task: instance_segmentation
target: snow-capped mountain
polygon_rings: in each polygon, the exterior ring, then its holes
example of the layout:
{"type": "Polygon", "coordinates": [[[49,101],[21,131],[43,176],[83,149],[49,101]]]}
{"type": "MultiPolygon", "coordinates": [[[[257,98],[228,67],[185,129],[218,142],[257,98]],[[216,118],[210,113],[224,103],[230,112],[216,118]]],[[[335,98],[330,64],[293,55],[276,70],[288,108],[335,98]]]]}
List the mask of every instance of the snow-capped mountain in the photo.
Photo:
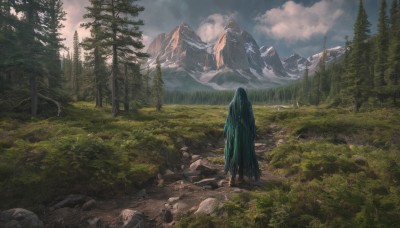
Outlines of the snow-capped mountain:
{"type": "MultiPolygon", "coordinates": [[[[293,55],[281,61],[277,50],[273,47],[262,46],[261,49],[250,33],[242,30],[235,21],[231,20],[218,37],[214,43],[207,43],[203,42],[193,29],[188,24],[184,23],[176,27],[168,34],[163,33],[157,36],[149,46],[147,52],[151,55],[146,64],[153,68],[158,57],[163,70],[163,77],[165,84],[167,90],[191,90],[234,89],[240,86],[247,88],[266,88],[275,87],[297,79],[301,76],[307,65],[311,68],[317,66],[322,53],[317,54],[312,56],[307,59],[297,55],[293,55]]],[[[339,47],[332,49],[328,49],[328,58],[331,62],[335,56],[337,57],[341,55],[341,49],[339,47]]]]}
{"type": "Polygon", "coordinates": [[[295,53],[290,56],[282,60],[285,71],[292,77],[300,77],[302,73],[306,68],[306,66],[310,66],[311,64],[306,58],[302,57],[296,53],[295,53]]]}
{"type": "Polygon", "coordinates": [[[260,48],[261,56],[262,59],[264,63],[267,67],[268,68],[272,69],[273,72],[278,76],[286,77],[288,75],[286,71],[283,66],[282,61],[281,61],[278,53],[274,47],[268,47],[264,46],[260,48]]]}

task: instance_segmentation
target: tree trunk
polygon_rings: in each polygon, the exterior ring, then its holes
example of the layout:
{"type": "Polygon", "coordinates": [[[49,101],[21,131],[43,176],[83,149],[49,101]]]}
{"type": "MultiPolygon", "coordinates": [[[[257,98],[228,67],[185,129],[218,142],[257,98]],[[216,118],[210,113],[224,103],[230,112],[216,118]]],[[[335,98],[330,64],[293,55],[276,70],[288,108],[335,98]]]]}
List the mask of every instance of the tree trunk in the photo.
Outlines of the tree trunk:
{"type": "Polygon", "coordinates": [[[129,93],[128,76],[128,68],[126,62],[124,65],[124,108],[125,112],[128,112],[129,110],[129,93]]]}
{"type": "Polygon", "coordinates": [[[94,51],[95,63],[94,69],[95,73],[95,77],[96,93],[96,98],[95,96],[96,104],[95,108],[101,108],[102,106],[102,92],[100,74],[100,59],[98,47],[96,47],[94,51]]]}
{"type": "Polygon", "coordinates": [[[113,49],[112,72],[111,84],[112,102],[112,116],[115,117],[118,115],[119,110],[118,106],[117,87],[117,76],[118,64],[117,49],[115,45],[113,45],[113,49]]]}
{"type": "Polygon", "coordinates": [[[33,116],[37,115],[38,106],[38,102],[37,85],[37,79],[35,74],[33,73],[31,73],[29,81],[30,85],[31,101],[31,115],[33,116]]]}

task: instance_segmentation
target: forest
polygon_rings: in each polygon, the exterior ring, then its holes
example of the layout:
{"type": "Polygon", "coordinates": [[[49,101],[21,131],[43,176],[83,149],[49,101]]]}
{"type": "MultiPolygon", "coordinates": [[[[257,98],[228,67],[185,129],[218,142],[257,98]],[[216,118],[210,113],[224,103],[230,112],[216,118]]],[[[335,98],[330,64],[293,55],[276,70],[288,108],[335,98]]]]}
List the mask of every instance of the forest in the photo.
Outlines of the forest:
{"type": "Polygon", "coordinates": [[[66,14],[61,0],[0,0],[0,227],[66,227],[135,227],[211,227],[396,227],[400,222],[400,145],[399,141],[400,53],[400,2],[381,0],[376,34],[371,34],[368,16],[360,0],[352,38],[343,40],[347,51],[343,57],[327,64],[325,51],[314,75],[306,69],[302,78],[284,86],[269,89],[247,90],[249,99],[253,104],[256,127],[256,151],[262,175],[259,183],[248,183],[234,188],[228,187],[223,173],[224,157],[224,127],[228,105],[235,91],[165,91],[163,87],[162,70],[159,61],[153,70],[143,64],[149,56],[145,53],[141,29],[145,24],[139,16],[147,11],[135,0],[90,0],[83,17],[88,20],[79,26],[90,30],[90,36],[81,40],[75,30],[72,51],[65,47],[60,30],[64,25],[66,14]],[[203,200],[213,198],[216,203],[206,212],[200,210],[203,200]],[[199,174],[190,174],[193,164],[201,162],[199,174]],[[9,214],[16,211],[25,214],[17,220],[9,214]]]}

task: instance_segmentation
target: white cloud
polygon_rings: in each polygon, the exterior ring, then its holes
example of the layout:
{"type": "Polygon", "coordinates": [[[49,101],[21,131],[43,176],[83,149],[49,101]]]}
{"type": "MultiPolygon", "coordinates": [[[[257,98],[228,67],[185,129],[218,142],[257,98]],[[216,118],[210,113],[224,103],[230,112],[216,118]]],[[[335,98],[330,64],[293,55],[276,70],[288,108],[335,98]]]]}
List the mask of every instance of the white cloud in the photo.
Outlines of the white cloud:
{"type": "Polygon", "coordinates": [[[309,7],[305,7],[304,5],[296,3],[293,1],[288,1],[279,8],[275,8],[267,11],[262,15],[256,18],[255,19],[258,24],[256,26],[256,30],[266,34],[277,40],[284,40],[290,43],[298,41],[306,41],[316,35],[325,35],[334,25],[336,20],[345,12],[339,7],[343,4],[344,0],[322,0],[309,7]]]}
{"type": "Polygon", "coordinates": [[[227,24],[229,20],[235,17],[235,14],[227,15],[215,14],[213,14],[209,16],[203,21],[202,21],[198,29],[197,28],[197,33],[203,41],[207,42],[207,43],[212,41],[216,39],[220,33],[224,30],[225,25],[227,24]]]}

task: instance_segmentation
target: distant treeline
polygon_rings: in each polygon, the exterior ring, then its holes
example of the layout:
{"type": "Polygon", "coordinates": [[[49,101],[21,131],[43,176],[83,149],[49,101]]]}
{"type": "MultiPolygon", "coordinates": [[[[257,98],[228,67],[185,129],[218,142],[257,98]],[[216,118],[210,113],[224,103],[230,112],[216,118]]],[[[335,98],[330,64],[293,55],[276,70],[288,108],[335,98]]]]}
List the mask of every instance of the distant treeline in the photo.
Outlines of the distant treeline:
{"type": "MultiPolygon", "coordinates": [[[[214,91],[197,91],[193,92],[173,91],[166,91],[164,94],[164,102],[167,104],[193,104],[216,105],[225,105],[229,103],[232,99],[235,92],[234,90],[226,90],[220,91],[216,90],[214,91]]],[[[292,83],[279,88],[263,89],[251,89],[247,90],[248,97],[250,101],[254,104],[283,104],[294,103],[296,100],[296,89],[297,87],[295,83],[292,83]]]]}

